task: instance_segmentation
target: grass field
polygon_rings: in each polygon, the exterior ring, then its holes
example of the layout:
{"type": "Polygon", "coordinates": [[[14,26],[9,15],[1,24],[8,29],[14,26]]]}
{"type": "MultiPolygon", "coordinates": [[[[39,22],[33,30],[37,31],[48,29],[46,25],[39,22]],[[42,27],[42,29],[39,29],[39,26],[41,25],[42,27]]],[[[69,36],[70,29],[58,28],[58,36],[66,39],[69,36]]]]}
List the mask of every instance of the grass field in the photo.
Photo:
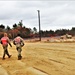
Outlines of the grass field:
{"type": "Polygon", "coordinates": [[[12,54],[12,57],[10,58],[8,58],[7,55],[5,60],[2,60],[2,56],[3,50],[1,44],[0,46],[1,50],[0,48],[0,64],[9,74],[10,75],[33,75],[28,73],[27,74],[27,69],[30,67],[35,68],[33,69],[39,70],[39,71],[44,73],[48,75],[75,75],[75,43],[49,43],[38,42],[34,43],[25,43],[25,46],[21,49],[23,49],[22,52],[22,56],[23,56],[22,60],[17,60],[17,52],[14,45],[13,45],[12,49],[10,46],[9,49],[10,54],[12,54]]]}

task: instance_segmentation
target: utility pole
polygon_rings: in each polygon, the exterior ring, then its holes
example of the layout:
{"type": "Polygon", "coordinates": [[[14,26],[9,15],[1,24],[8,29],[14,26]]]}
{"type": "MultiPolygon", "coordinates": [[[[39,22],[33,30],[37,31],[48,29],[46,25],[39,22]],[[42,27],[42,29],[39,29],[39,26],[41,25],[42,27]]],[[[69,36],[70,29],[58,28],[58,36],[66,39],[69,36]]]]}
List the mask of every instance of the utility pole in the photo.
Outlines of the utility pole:
{"type": "Polygon", "coordinates": [[[40,21],[40,10],[36,10],[38,11],[38,17],[39,29],[39,39],[41,42],[41,32],[40,21]]]}

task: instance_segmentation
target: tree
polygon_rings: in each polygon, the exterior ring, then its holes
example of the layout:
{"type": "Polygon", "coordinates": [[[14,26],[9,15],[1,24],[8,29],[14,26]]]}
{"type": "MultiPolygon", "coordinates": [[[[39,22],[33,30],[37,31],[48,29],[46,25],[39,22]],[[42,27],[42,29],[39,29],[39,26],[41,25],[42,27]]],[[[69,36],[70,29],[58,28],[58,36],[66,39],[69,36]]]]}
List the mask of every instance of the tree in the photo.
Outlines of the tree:
{"type": "Polygon", "coordinates": [[[1,23],[0,28],[4,29],[6,27],[2,24],[1,23]]]}
{"type": "Polygon", "coordinates": [[[35,26],[33,29],[34,34],[37,33],[37,30],[35,26]]]}
{"type": "Polygon", "coordinates": [[[25,31],[24,35],[22,36],[29,37],[30,37],[31,31],[31,29],[30,28],[26,28],[25,31]]]}
{"type": "Polygon", "coordinates": [[[3,32],[5,31],[5,27],[2,23],[0,26],[0,31],[3,32]]]}
{"type": "Polygon", "coordinates": [[[6,29],[6,30],[10,30],[11,29],[8,25],[6,29]]]}
{"type": "Polygon", "coordinates": [[[24,29],[27,27],[23,26],[24,29]]]}
{"type": "Polygon", "coordinates": [[[71,27],[73,28],[70,30],[75,31],[75,27],[71,27]]]}
{"type": "Polygon", "coordinates": [[[18,26],[22,27],[23,26],[22,21],[22,19],[18,24],[18,26]]]}
{"type": "Polygon", "coordinates": [[[17,24],[15,23],[13,26],[14,29],[17,28],[17,24]]]}

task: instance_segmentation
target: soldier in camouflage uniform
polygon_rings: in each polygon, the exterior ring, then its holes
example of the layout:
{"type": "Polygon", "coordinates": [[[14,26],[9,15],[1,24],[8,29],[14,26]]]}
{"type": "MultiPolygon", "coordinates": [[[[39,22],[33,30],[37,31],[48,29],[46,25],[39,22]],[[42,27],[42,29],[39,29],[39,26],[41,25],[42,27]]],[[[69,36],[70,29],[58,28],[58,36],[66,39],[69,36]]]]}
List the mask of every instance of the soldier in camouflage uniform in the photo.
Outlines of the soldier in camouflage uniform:
{"type": "Polygon", "coordinates": [[[12,55],[9,55],[8,48],[8,44],[9,44],[11,48],[12,46],[9,39],[6,32],[5,34],[4,32],[4,37],[2,37],[0,41],[4,50],[3,58],[2,58],[4,61],[6,53],[9,59],[11,56],[12,55]]]}
{"type": "Polygon", "coordinates": [[[19,61],[22,57],[21,53],[22,49],[22,48],[24,45],[23,39],[19,36],[21,35],[19,33],[18,35],[13,41],[13,43],[16,47],[17,52],[18,50],[18,59],[19,61]]]}

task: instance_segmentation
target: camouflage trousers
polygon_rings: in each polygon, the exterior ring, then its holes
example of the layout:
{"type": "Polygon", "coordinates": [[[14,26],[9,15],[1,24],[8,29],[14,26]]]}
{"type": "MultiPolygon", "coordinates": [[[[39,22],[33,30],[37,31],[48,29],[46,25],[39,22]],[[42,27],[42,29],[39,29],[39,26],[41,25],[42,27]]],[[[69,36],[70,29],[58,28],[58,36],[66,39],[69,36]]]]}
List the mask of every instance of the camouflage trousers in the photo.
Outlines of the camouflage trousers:
{"type": "Polygon", "coordinates": [[[21,54],[22,48],[20,44],[18,44],[17,43],[16,48],[18,52],[18,58],[21,57],[22,57],[21,54]]]}
{"type": "Polygon", "coordinates": [[[21,55],[22,48],[21,47],[17,47],[18,55],[18,56],[22,56],[21,55]]]}
{"type": "Polygon", "coordinates": [[[7,47],[8,49],[8,45],[4,46],[3,47],[4,51],[3,53],[3,57],[4,59],[6,54],[9,58],[10,57],[9,53],[7,47]]]}

